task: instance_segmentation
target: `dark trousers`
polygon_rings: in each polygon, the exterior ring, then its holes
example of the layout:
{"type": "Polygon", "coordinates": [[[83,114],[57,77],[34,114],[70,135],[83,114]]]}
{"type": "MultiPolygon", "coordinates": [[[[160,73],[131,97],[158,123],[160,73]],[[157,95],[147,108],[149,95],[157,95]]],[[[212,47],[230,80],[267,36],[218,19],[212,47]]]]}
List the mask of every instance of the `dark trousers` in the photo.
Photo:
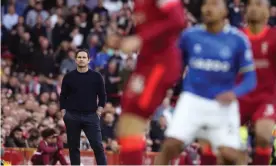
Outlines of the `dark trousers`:
{"type": "Polygon", "coordinates": [[[71,165],[80,165],[80,142],[81,130],[83,130],[86,136],[87,137],[91,147],[93,149],[97,164],[98,165],[107,165],[106,159],[102,142],[102,138],[100,124],[100,120],[97,114],[92,112],[86,113],[70,111],[67,110],[63,118],[66,126],[67,135],[67,139],[69,150],[71,165]]]}

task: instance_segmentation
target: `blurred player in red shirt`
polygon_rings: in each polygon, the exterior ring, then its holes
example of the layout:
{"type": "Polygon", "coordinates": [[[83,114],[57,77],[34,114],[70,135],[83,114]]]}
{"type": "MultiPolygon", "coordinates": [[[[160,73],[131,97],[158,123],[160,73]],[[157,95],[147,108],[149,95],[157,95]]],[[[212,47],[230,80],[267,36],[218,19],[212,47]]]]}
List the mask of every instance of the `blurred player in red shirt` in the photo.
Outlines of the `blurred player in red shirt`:
{"type": "Polygon", "coordinates": [[[256,89],[252,92],[245,96],[240,99],[241,122],[244,124],[248,121],[252,121],[254,125],[254,131],[256,136],[255,143],[255,147],[253,159],[253,165],[269,165],[269,163],[271,152],[271,142],[273,126],[274,126],[276,118],[276,48],[276,29],[268,27],[267,24],[269,17],[269,4],[268,0],[250,0],[247,7],[246,18],[249,25],[242,30],[247,35],[250,40],[252,47],[256,69],[257,76],[258,82],[256,89]]]}
{"type": "Polygon", "coordinates": [[[136,68],[125,87],[122,99],[122,106],[123,112],[118,123],[117,134],[121,145],[120,154],[120,161],[125,165],[138,165],[142,164],[143,151],[145,147],[144,132],[148,120],[153,114],[157,106],[161,103],[165,96],[167,89],[173,86],[176,81],[181,77],[182,61],[180,53],[177,47],[177,40],[181,31],[185,28],[184,10],[180,0],[135,0],[134,11],[134,16],[136,23],[136,35],[123,38],[120,43],[121,50],[129,54],[140,49],[136,68]]]}

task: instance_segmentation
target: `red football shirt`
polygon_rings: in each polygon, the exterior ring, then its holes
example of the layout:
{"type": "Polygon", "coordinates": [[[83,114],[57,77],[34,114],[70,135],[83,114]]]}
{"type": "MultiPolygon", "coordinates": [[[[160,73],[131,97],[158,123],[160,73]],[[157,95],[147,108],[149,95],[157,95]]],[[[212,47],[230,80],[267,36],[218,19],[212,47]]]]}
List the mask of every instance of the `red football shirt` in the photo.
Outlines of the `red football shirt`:
{"type": "Polygon", "coordinates": [[[143,46],[141,50],[139,55],[139,59],[146,59],[146,61],[153,61],[157,60],[162,56],[170,56],[168,55],[164,55],[164,50],[167,50],[171,48],[176,49],[177,47],[176,43],[179,35],[185,26],[186,22],[184,18],[184,10],[182,4],[181,6],[180,0],[135,0],[134,11],[134,17],[136,17],[136,32],[138,36],[140,36],[143,42],[143,46]]]}
{"type": "Polygon", "coordinates": [[[255,90],[242,98],[242,99],[251,101],[262,102],[276,102],[276,28],[265,27],[262,32],[256,35],[252,34],[248,28],[244,28],[243,31],[248,37],[251,43],[256,68],[257,78],[257,86],[255,90]]]}

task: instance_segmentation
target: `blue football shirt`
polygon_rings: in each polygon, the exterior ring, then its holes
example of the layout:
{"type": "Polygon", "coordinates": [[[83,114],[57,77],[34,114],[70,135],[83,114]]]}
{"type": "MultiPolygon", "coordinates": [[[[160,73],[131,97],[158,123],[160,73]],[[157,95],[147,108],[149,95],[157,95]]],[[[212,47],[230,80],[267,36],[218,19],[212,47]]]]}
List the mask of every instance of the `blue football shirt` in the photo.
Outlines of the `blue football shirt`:
{"type": "Polygon", "coordinates": [[[245,36],[236,28],[226,24],[222,31],[216,34],[207,32],[203,25],[199,25],[188,29],[181,34],[180,43],[180,48],[183,54],[184,59],[184,63],[189,67],[185,78],[183,81],[183,90],[209,99],[213,99],[220,93],[231,90],[234,88],[237,76],[239,72],[250,72],[254,71],[253,59],[250,44],[246,36],[245,36]]]}

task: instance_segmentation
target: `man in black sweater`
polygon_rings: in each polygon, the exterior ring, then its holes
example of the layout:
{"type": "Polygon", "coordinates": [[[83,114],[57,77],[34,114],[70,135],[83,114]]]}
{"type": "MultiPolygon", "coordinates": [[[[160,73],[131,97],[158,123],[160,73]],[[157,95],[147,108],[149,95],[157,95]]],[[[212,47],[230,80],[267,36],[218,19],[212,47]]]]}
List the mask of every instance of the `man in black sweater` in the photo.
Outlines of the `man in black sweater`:
{"type": "Polygon", "coordinates": [[[87,51],[81,50],[76,53],[75,59],[76,58],[77,69],[70,72],[65,75],[62,84],[61,92],[60,97],[60,109],[65,113],[63,118],[66,126],[67,135],[69,150],[70,155],[71,165],[80,165],[80,140],[81,130],[83,130],[87,137],[89,141],[91,148],[93,149],[97,164],[98,165],[106,165],[106,158],[104,153],[104,149],[102,144],[102,140],[100,124],[100,115],[102,111],[106,101],[106,95],[105,88],[102,76],[97,72],[90,70],[88,66],[90,59],[87,51]]]}

